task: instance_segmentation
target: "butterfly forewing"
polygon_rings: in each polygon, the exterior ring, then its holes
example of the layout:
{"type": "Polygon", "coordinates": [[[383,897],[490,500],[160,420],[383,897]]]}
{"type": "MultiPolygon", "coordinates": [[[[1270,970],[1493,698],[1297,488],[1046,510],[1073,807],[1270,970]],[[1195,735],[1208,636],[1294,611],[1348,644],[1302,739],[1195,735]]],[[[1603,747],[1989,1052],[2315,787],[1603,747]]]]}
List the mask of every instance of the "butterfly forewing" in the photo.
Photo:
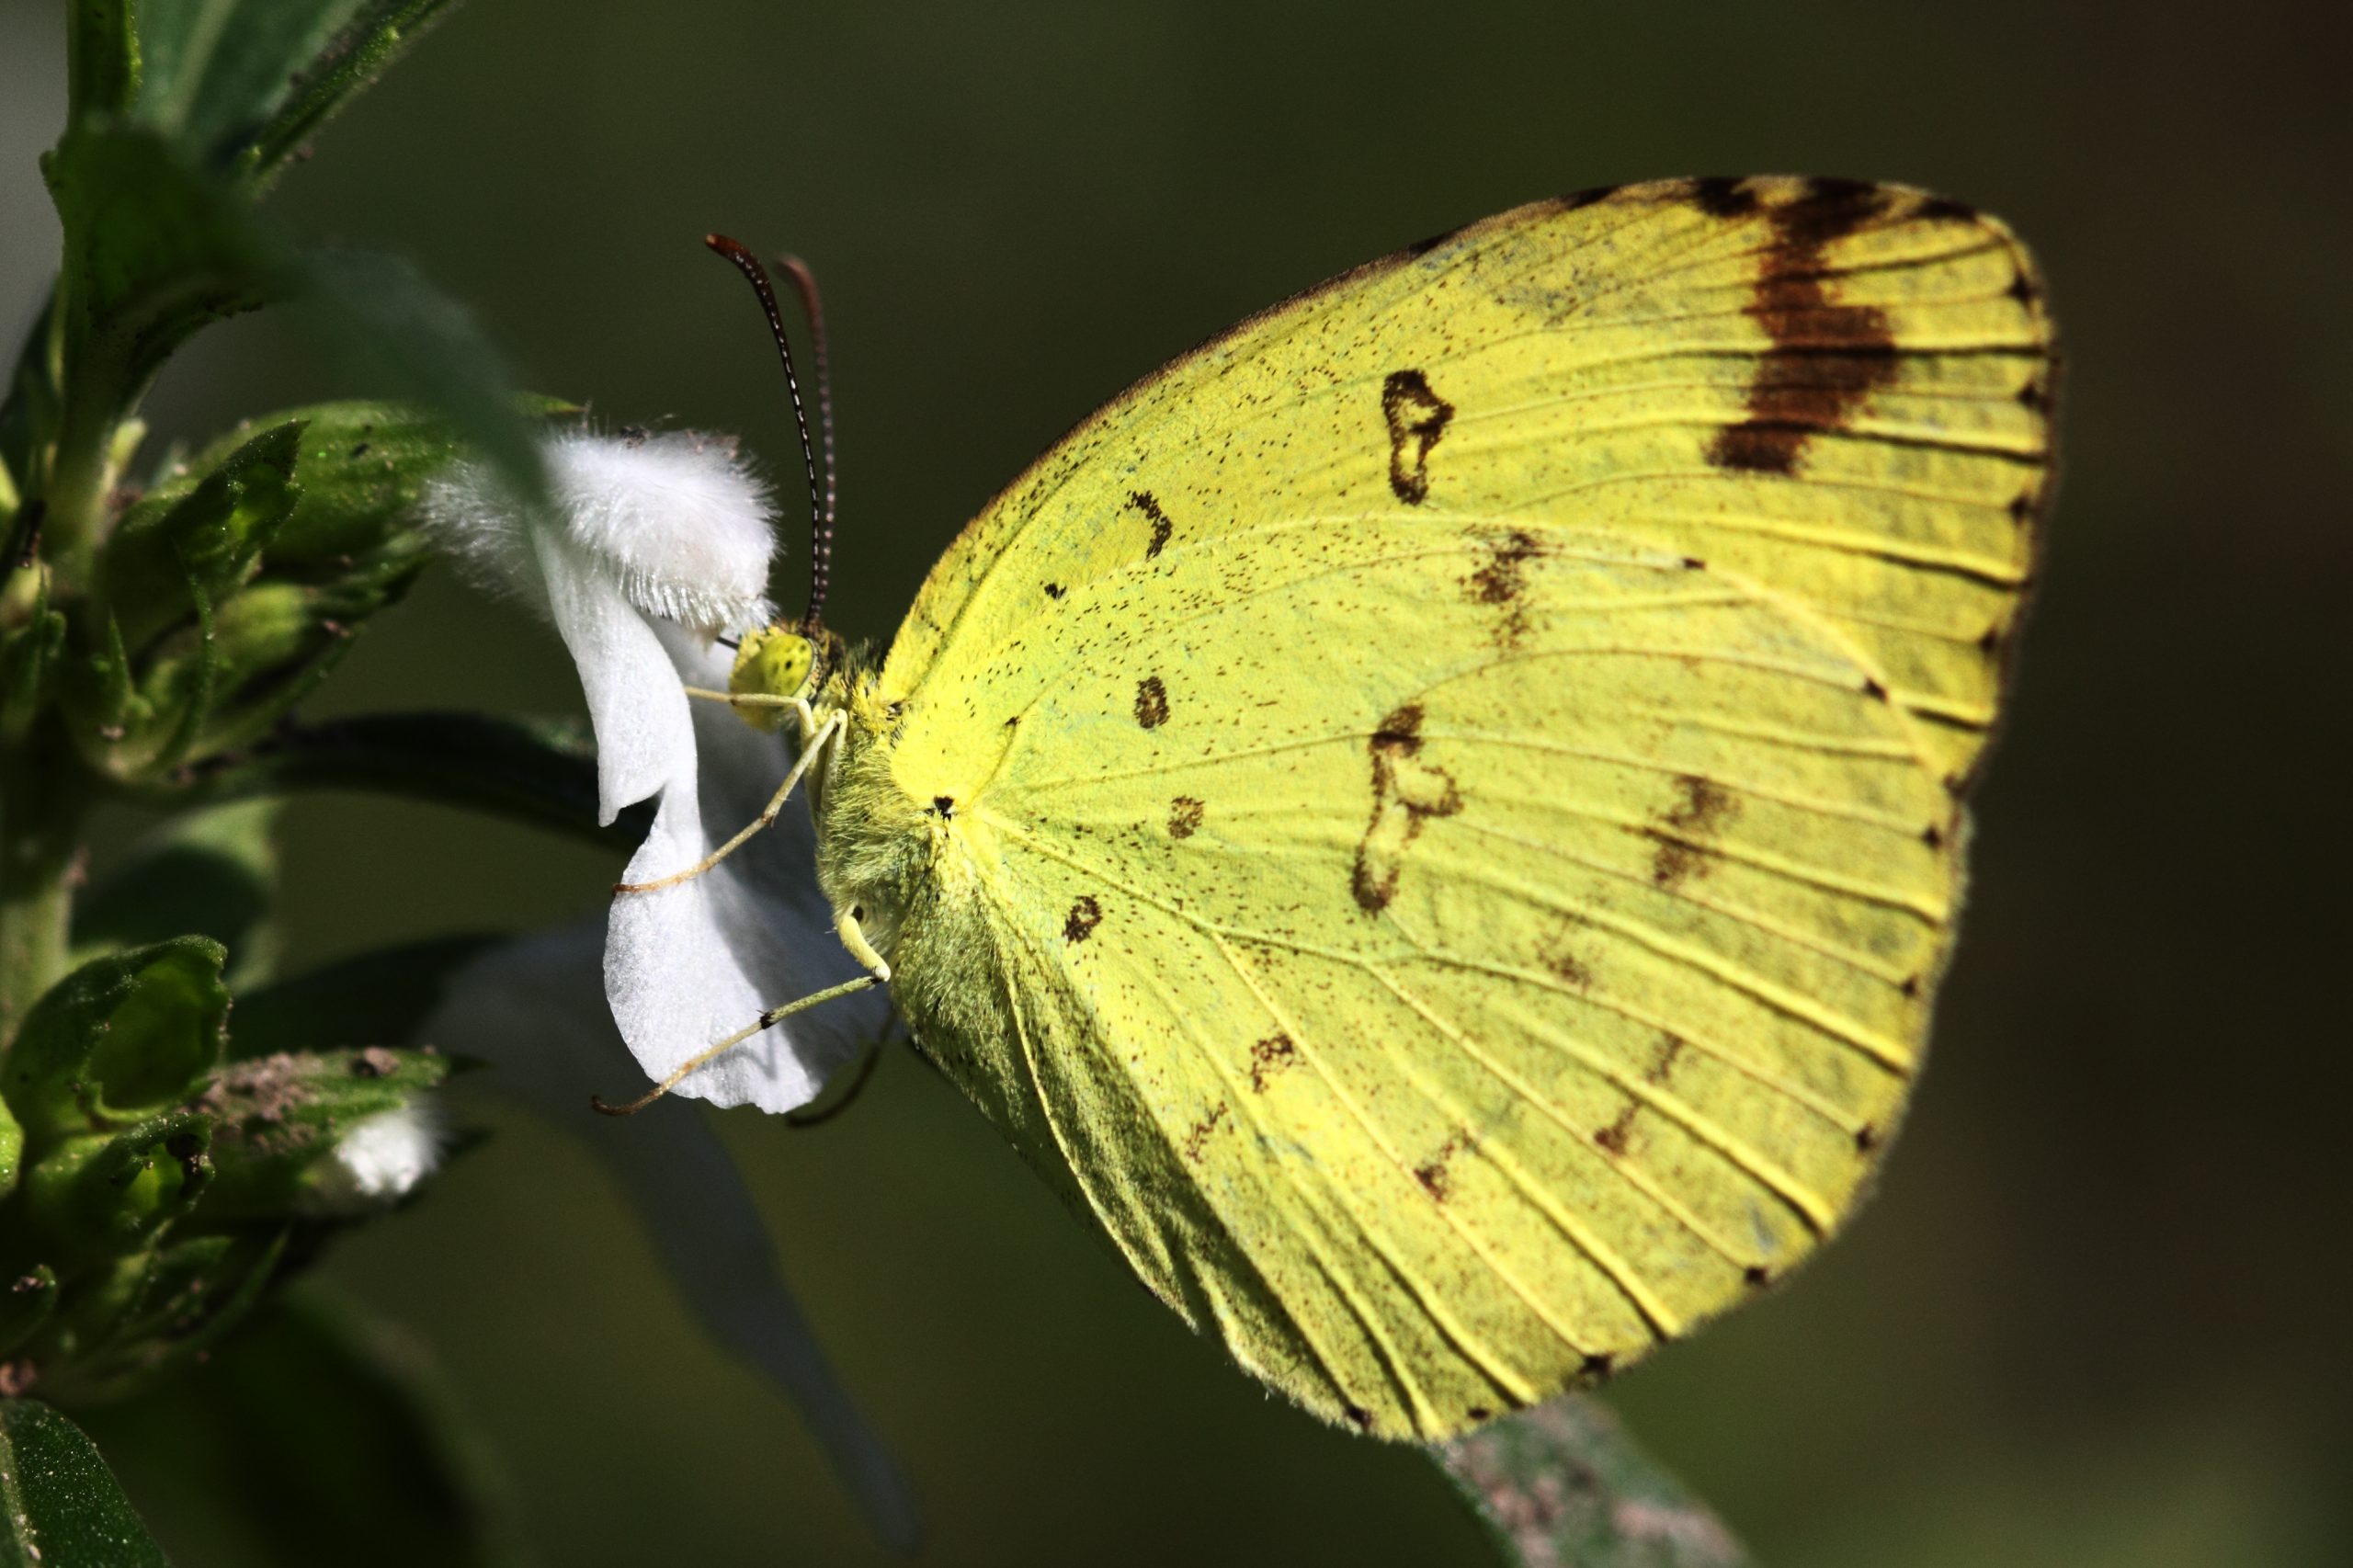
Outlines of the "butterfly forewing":
{"type": "Polygon", "coordinates": [[[1375,265],[1257,318],[1147,381],[1083,426],[981,516],[935,571],[882,672],[883,696],[903,705],[890,768],[910,798],[952,803],[929,950],[964,953],[985,1009],[908,1003],[916,1034],[1103,1226],[1148,1282],[1258,1372],[1324,1415],[1395,1435],[1438,1436],[1608,1370],[1781,1275],[1851,1208],[1904,1106],[1960,898],[1960,790],[1990,726],[2043,485],[2050,369],[2040,293],[2016,243],[1989,221],[1908,190],[1762,179],[1651,186],[1521,210],[1375,265]]]}

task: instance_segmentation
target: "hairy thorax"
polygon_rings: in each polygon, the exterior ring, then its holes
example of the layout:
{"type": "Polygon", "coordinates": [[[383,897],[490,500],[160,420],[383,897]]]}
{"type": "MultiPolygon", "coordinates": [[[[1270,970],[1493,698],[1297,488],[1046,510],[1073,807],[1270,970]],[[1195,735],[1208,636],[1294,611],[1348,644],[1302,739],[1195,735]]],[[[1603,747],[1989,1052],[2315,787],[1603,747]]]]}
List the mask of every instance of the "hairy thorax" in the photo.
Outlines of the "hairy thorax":
{"type": "Polygon", "coordinates": [[[829,679],[814,703],[820,717],[838,710],[846,722],[841,742],[814,790],[819,881],[837,912],[847,914],[892,968],[892,996],[923,1048],[989,1108],[1003,1086],[995,1083],[1017,1050],[1007,1006],[1006,964],[985,908],[985,863],[991,854],[983,824],[928,778],[910,779],[908,771],[926,772],[904,749],[910,713],[882,694],[872,672],[854,667],[829,679]]]}

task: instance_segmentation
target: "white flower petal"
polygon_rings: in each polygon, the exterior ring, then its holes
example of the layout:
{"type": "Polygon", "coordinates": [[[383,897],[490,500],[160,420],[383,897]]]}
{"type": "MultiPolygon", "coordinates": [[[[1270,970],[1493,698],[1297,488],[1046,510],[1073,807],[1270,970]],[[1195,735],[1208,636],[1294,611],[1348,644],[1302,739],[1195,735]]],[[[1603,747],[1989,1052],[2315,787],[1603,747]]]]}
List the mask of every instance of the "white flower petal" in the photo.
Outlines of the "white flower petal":
{"type": "MultiPolygon", "coordinates": [[[[716,1040],[747,1025],[769,1007],[856,978],[862,972],[833,933],[833,911],[816,882],[814,834],[798,793],[775,823],[714,869],[670,889],[617,896],[610,914],[606,958],[607,994],[617,1023],[648,1074],[658,1080],[716,1040]]],[[[653,828],[623,875],[627,881],[651,881],[694,864],[756,817],[789,768],[791,755],[782,738],[753,730],[722,703],[694,703],[691,720],[701,765],[692,785],[665,790],[653,828]]],[[[824,1004],[776,1026],[681,1082],[675,1093],[774,1111],[790,1109],[813,1098],[828,1075],[866,1044],[887,1038],[893,1026],[886,994],[880,990],[824,1004]]],[[[723,687],[729,658],[725,651],[671,627],[658,631],[677,665],[674,682],[723,687]]]]}
{"type": "Polygon", "coordinates": [[[912,1494],[888,1449],[866,1423],[834,1374],[777,1268],[766,1228],[739,1174],[701,1112],[684,1103],[658,1102],[634,1117],[615,1120],[592,1114],[587,1096],[625,1080],[632,1063],[597,994],[601,931],[592,920],[493,947],[459,971],[416,1037],[444,1051],[487,1060],[495,1070],[482,1076],[488,1086],[581,1139],[613,1175],[690,1309],[720,1343],[772,1381],[800,1412],[881,1540],[900,1551],[913,1551],[921,1530],[912,1494]]]}
{"type": "Polygon", "coordinates": [[[679,782],[690,788],[696,768],[695,738],[688,704],[669,653],[651,623],[634,608],[585,549],[551,530],[536,534],[532,542],[554,624],[576,664],[597,741],[600,823],[610,824],[620,810],[679,782]]]}

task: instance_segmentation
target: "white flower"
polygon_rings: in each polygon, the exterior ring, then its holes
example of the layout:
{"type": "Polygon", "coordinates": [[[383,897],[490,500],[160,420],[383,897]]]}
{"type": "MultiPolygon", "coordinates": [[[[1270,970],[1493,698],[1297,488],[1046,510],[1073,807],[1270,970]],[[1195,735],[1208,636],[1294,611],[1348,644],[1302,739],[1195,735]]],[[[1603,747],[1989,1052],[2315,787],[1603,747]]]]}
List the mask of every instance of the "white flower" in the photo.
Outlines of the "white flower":
{"type": "Polygon", "coordinates": [[[318,1185],[317,1202],[335,1211],[377,1205],[388,1205],[405,1196],[437,1167],[446,1142],[445,1129],[436,1107],[420,1096],[364,1119],[346,1129],[313,1177],[318,1185]]]}
{"type": "Polygon", "coordinates": [[[688,1304],[716,1339],[774,1383],[797,1407],[881,1540],[902,1553],[914,1551],[921,1531],[914,1498],[888,1449],[868,1426],[826,1362],[800,1309],[778,1273],[765,1225],[737,1170],[699,1109],[662,1101],[620,1122],[589,1113],[587,1096],[629,1069],[630,1056],[598,995],[600,929],[592,920],[493,947],[455,972],[415,1038],[446,1052],[489,1061],[484,1085],[581,1139],[612,1173],[688,1304]]]}
{"type": "MultiPolygon", "coordinates": [[[[764,596],[772,544],[767,494],[722,439],[684,433],[636,438],[571,435],[549,444],[552,509],[528,513],[481,467],[460,467],[427,492],[425,516],[443,547],[495,586],[545,610],[577,662],[597,741],[601,817],[608,824],[622,807],[659,793],[655,824],[623,875],[628,882],[653,881],[695,863],[756,816],[790,764],[785,739],[754,731],[720,702],[689,702],[683,687],[724,688],[731,657],[716,637],[762,625],[770,613],[764,596]]],[[[612,1015],[642,1069],[655,1080],[770,1008],[861,974],[833,933],[833,915],[814,878],[814,841],[804,805],[794,801],[773,826],[710,872],[660,891],[618,897],[610,915],[604,975],[612,1015]]],[[[674,1093],[780,1112],[813,1099],[831,1072],[892,1028],[888,1001],[880,990],[823,1005],[765,1032],[682,1081],[674,1093]]]]}

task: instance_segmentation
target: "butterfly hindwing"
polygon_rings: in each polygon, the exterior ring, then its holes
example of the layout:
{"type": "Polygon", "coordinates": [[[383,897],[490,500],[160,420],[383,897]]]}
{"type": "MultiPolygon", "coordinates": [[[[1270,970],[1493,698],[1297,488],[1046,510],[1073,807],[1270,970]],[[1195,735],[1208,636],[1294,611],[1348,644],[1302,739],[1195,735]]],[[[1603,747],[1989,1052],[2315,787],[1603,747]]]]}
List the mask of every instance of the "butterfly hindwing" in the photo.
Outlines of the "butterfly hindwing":
{"type": "Polygon", "coordinates": [[[899,959],[916,1036],[1103,1229],[1150,1285],[1258,1373],[1321,1413],[1389,1434],[1436,1437],[1608,1370],[1779,1277],[1833,1229],[1864,1187],[1917,1066],[1961,892],[1961,791],[1984,745],[2032,550],[2048,441],[2049,333],[2032,271],[1998,225],[1912,191],[1824,181],[1651,185],[1518,210],[1375,265],[1245,324],[1097,415],[991,506],[937,567],[882,670],[897,786],[952,819],[899,959]]]}

